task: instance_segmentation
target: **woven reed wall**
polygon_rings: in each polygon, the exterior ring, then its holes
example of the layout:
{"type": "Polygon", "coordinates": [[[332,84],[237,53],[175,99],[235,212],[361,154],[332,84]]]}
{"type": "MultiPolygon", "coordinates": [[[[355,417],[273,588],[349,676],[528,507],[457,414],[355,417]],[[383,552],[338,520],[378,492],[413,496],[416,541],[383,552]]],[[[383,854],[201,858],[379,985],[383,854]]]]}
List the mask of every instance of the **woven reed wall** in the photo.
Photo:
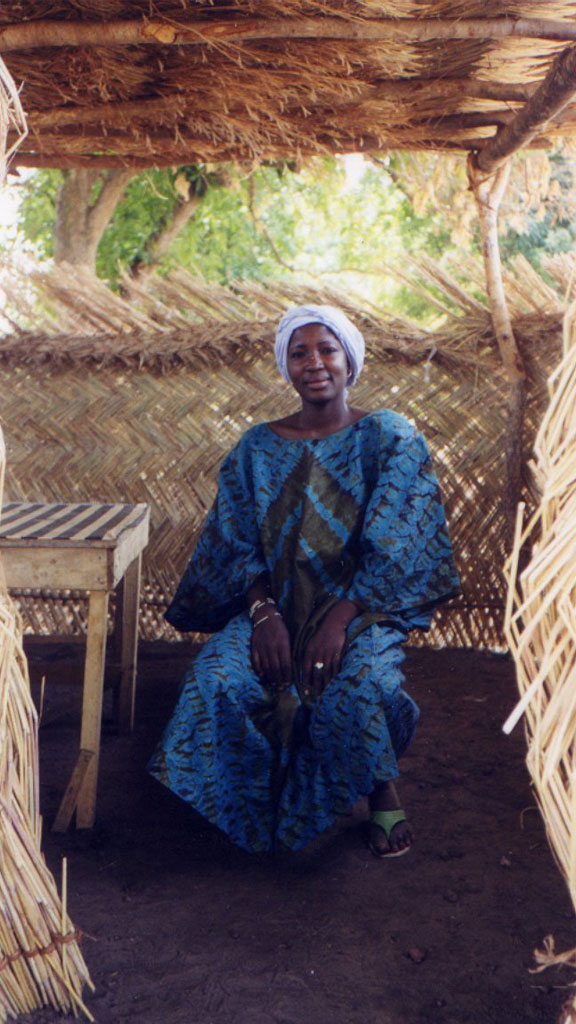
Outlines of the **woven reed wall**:
{"type": "MultiPolygon", "coordinates": [[[[152,534],[145,558],[140,634],[145,638],[176,637],[161,615],[185,565],[215,491],[218,466],[227,451],[249,424],[281,415],[296,407],[291,389],[278,378],[270,346],[278,316],[270,317],[272,297],[266,296],[266,316],[242,321],[237,310],[228,322],[211,314],[189,328],[158,332],[57,338],[27,334],[7,337],[0,344],[0,410],[9,454],[5,500],[46,500],[148,502],[152,510],[152,534]]],[[[410,325],[347,308],[365,332],[369,354],[361,381],[352,394],[353,403],[368,410],[388,406],[407,414],[427,436],[436,464],[463,583],[464,597],[441,610],[427,642],[460,646],[500,646],[503,642],[505,527],[501,509],[505,391],[486,312],[471,309],[452,326],[451,332],[432,336],[410,325]]],[[[517,316],[515,328],[528,363],[530,378],[526,446],[527,453],[546,401],[545,380],[560,351],[560,316],[517,316]]],[[[82,594],[53,595],[27,592],[17,596],[29,630],[62,633],[84,629],[85,605],[82,594]]],[[[281,311],[295,296],[283,294],[274,300],[281,311]]],[[[525,496],[529,507],[535,501],[528,485],[525,496]]]]}

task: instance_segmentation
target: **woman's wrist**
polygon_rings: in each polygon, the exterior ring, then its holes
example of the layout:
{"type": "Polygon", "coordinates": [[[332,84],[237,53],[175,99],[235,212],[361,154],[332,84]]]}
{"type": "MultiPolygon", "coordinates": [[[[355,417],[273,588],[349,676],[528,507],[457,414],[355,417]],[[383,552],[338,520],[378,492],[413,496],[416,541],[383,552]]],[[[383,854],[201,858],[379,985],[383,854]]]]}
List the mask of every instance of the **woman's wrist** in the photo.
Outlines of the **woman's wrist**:
{"type": "Polygon", "coordinates": [[[246,593],[246,604],[250,618],[253,620],[255,616],[260,617],[259,613],[265,606],[276,606],[271,593],[270,581],[266,574],[263,574],[253,581],[246,593]]]}
{"type": "Polygon", "coordinates": [[[350,622],[361,613],[361,610],[355,602],[343,597],[327,613],[325,617],[336,623],[342,628],[346,629],[350,622]]]}
{"type": "Polygon", "coordinates": [[[256,617],[260,617],[260,613],[269,608],[269,607],[276,608],[276,604],[273,598],[269,596],[262,597],[258,596],[249,604],[248,611],[249,617],[254,621],[256,617]]]}

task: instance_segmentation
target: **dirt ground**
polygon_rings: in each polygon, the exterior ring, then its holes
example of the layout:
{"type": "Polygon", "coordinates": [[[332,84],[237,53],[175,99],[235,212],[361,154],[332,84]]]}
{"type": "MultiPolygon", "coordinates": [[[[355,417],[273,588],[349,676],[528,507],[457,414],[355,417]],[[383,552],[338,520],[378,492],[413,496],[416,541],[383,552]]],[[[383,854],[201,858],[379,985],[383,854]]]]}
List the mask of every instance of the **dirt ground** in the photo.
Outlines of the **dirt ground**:
{"type": "MultiPolygon", "coordinates": [[[[34,693],[42,671],[47,673],[44,723],[40,731],[42,808],[45,819],[44,850],[57,878],[63,854],[69,859],[69,912],[84,934],[82,946],[96,989],[86,1002],[99,1024],[309,1024],[554,1024],[573,976],[563,967],[532,975],[533,951],[552,932],[559,950],[576,945],[575,921],[567,890],[549,851],[524,766],[522,729],[505,738],[500,727],[516,698],[512,664],[506,656],[468,651],[408,650],[407,688],[423,709],[417,738],[404,762],[403,798],[418,836],[411,854],[396,860],[379,862],[364,848],[360,826],[366,810],[362,805],[302,854],[282,853],[274,859],[247,855],[148,776],[143,768],[174,703],[179,677],[190,652],[186,644],[147,644],[141,651],[136,728],[130,738],[114,735],[109,703],[103,736],[97,827],[55,835],[49,828],[77,750],[81,668],[76,648],[27,643],[34,693]]],[[[19,1019],[24,1024],[62,1024],[62,1018],[47,1009],[19,1019]]]]}

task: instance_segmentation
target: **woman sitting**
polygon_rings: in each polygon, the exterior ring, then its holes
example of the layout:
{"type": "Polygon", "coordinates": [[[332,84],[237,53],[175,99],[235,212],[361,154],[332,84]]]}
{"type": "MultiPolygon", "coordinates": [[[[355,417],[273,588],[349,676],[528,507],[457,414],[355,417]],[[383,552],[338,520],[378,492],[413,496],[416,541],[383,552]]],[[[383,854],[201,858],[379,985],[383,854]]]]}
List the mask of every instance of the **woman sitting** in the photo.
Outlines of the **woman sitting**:
{"type": "Polygon", "coordinates": [[[221,465],[217,498],[166,617],[179,630],[212,632],[185,675],[178,703],[150,766],[151,773],[248,851],[271,851],[279,842],[296,850],[305,846],[366,795],[370,803],[369,847],[377,857],[407,853],[413,838],[395,788],[399,759],[411,741],[420,712],[402,688],[403,645],[411,628],[428,629],[435,605],[457,593],[458,583],[437,486],[424,439],[408,420],[388,410],[369,413],[348,405],[346,389],[358,379],[364,359],[363,336],[341,311],[328,305],[291,308],[279,322],[275,350],[279,370],[300,397],[300,409],[285,418],[251,427],[221,465]]]}

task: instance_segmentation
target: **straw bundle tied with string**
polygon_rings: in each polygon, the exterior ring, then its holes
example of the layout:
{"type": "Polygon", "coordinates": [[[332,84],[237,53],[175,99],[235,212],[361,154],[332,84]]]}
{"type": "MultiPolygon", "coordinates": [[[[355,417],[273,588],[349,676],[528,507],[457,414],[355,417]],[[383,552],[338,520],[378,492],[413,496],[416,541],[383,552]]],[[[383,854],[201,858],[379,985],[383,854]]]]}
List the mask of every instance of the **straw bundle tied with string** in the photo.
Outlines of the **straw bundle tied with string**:
{"type": "MultiPolygon", "coordinates": [[[[541,495],[541,504],[523,532],[522,527],[522,505],[519,510],[515,541],[510,563],[511,573],[505,629],[515,662],[521,699],[503,727],[509,733],[524,713],[528,743],[527,763],[553,852],[568,885],[572,901],[576,909],[576,613],[576,475],[576,303],[572,304],[564,320],[564,357],[549,382],[550,403],[536,439],[533,468],[541,495]],[[531,557],[528,566],[519,574],[520,549],[530,541],[531,557]]],[[[552,964],[569,963],[576,967],[576,949],[556,956],[552,937],[547,938],[544,951],[535,953],[541,970],[552,964]]],[[[572,997],[563,1012],[562,1024],[576,1023],[576,997],[572,997]]]]}
{"type": "MultiPolygon", "coordinates": [[[[66,910],[66,861],[63,862],[62,900],[40,850],[41,824],[38,805],[39,773],[38,764],[37,715],[31,698],[26,659],[23,651],[21,622],[8,595],[0,559],[0,988],[0,1022],[45,1006],[77,1015],[80,1009],[93,1021],[81,998],[83,986],[92,984],[78,945],[79,934],[72,924],[66,910]]],[[[25,119],[14,83],[0,59],[0,187],[4,181],[8,159],[15,146],[6,153],[7,129],[16,127],[22,139],[26,133],[25,119]]],[[[0,509],[2,504],[5,467],[4,439],[0,428],[0,509]]]]}
{"type": "MultiPolygon", "coordinates": [[[[20,622],[13,604],[8,596],[0,562],[0,952],[0,1021],[46,1006],[78,1016],[79,1009],[93,1020],[81,997],[84,984],[93,987],[78,944],[79,935],[66,911],[66,861],[63,865],[62,900],[58,895],[55,882],[40,850],[41,821],[38,811],[38,770],[37,717],[30,693],[26,661],[22,647],[20,622]]],[[[0,507],[2,499],[5,458],[3,437],[0,430],[0,507]]]]}

